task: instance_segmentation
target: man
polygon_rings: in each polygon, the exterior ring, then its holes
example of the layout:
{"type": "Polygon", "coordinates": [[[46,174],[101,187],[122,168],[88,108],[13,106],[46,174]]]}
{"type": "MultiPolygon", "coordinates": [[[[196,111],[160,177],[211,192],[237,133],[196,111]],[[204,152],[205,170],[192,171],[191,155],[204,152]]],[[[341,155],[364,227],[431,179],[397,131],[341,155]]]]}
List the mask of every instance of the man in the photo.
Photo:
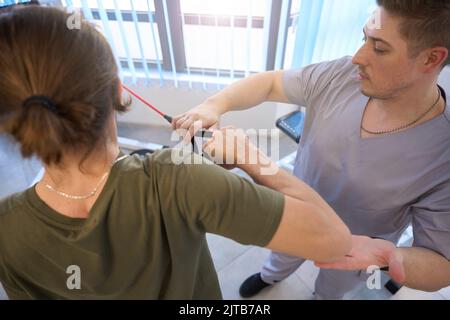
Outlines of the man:
{"type": "MultiPolygon", "coordinates": [[[[295,166],[295,174],[315,189],[335,210],[350,228],[354,235],[352,253],[337,263],[323,264],[315,285],[316,299],[340,299],[365,279],[365,268],[371,265],[390,268],[390,274],[397,281],[411,288],[433,291],[450,285],[450,170],[450,110],[444,90],[437,86],[437,79],[444,66],[449,65],[450,31],[450,4],[443,0],[378,0],[381,28],[364,27],[365,42],[354,57],[308,66],[303,69],[262,73],[234,84],[189,112],[174,119],[174,127],[193,130],[200,120],[206,128],[215,125],[222,114],[229,111],[247,109],[268,100],[307,106],[307,118],[295,166]],[[410,223],[414,230],[414,247],[398,249],[394,245],[410,223]],[[336,268],[355,271],[328,270],[324,268],[336,268]]],[[[240,292],[243,297],[250,297],[266,287],[284,279],[294,272],[305,260],[273,252],[259,273],[249,278],[242,284],[240,292]]]]}

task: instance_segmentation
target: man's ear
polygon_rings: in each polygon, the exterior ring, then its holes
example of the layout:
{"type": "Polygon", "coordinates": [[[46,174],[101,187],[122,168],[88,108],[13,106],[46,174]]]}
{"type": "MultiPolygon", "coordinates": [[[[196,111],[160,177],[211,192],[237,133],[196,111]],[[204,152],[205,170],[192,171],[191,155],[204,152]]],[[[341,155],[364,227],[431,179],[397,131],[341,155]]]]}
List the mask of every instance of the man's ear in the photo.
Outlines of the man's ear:
{"type": "Polygon", "coordinates": [[[435,72],[436,70],[440,71],[441,68],[444,63],[447,59],[449,55],[449,52],[447,48],[443,47],[435,47],[430,49],[429,49],[424,52],[423,61],[423,70],[426,74],[427,73],[435,72]]]}

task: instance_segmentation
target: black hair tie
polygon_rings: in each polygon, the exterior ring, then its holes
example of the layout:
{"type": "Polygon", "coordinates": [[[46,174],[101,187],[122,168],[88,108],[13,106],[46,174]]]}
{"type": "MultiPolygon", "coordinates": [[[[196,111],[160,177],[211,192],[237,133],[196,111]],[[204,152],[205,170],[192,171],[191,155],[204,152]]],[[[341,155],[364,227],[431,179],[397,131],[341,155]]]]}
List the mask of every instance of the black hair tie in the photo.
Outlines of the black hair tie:
{"type": "Polygon", "coordinates": [[[52,100],[45,96],[30,96],[23,104],[23,108],[27,109],[30,105],[35,104],[37,104],[42,106],[59,115],[60,113],[56,105],[52,100]]]}

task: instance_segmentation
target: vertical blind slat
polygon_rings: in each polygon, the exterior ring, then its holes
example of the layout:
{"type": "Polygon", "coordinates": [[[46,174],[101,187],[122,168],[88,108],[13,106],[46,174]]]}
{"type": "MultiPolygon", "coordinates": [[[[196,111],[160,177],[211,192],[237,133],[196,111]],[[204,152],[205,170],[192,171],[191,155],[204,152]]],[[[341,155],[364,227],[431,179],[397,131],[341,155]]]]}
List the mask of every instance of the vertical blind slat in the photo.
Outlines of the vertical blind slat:
{"type": "Polygon", "coordinates": [[[123,44],[129,69],[131,73],[133,84],[136,84],[137,80],[135,66],[134,68],[134,63],[130,53],[127,37],[125,31],[124,24],[121,11],[120,11],[118,6],[117,4],[117,0],[114,0],[114,5],[116,17],[118,24],[121,37],[122,43],[123,44]]]}
{"type": "Polygon", "coordinates": [[[253,18],[252,13],[252,0],[249,0],[249,5],[247,17],[247,30],[246,38],[247,36],[246,64],[245,77],[248,77],[250,73],[251,53],[251,40],[252,22],[253,18]]]}
{"type": "Polygon", "coordinates": [[[268,57],[269,49],[269,44],[270,30],[272,18],[271,7],[272,9],[272,4],[273,0],[266,0],[266,7],[264,19],[264,27],[263,31],[264,35],[263,45],[264,53],[263,52],[264,56],[262,63],[263,63],[260,70],[266,71],[268,57]]]}
{"type": "MultiPolygon", "coordinates": [[[[185,51],[186,66],[188,75],[189,87],[192,89],[193,86],[192,85],[191,70],[188,62],[188,58],[185,51]]],[[[186,44],[186,33],[184,29],[186,25],[185,23],[185,19],[184,14],[185,13],[181,12],[181,16],[183,32],[183,40],[186,44]]]]}
{"type": "MultiPolygon", "coordinates": [[[[202,76],[202,85],[204,90],[206,90],[207,86],[206,85],[206,77],[204,68],[202,66],[201,70],[202,76]]],[[[200,27],[202,25],[201,21],[201,17],[199,13],[198,18],[198,22],[200,27]]]]}
{"type": "Polygon", "coordinates": [[[136,12],[134,8],[133,0],[130,0],[130,3],[132,11],[132,17],[135,29],[139,47],[141,58],[141,59],[146,77],[147,81],[147,83],[150,77],[150,76],[145,55],[143,48],[142,40],[139,27],[138,18],[136,12]]]}
{"type": "Polygon", "coordinates": [[[168,13],[167,4],[166,0],[162,0],[163,5],[164,15],[166,26],[167,35],[169,44],[169,49],[172,68],[173,79],[175,87],[178,88],[178,79],[175,62],[172,41],[171,31],[169,18],[168,13]]]}
{"type": "Polygon", "coordinates": [[[160,86],[164,86],[164,77],[160,58],[158,48],[156,37],[156,31],[155,33],[153,14],[150,7],[149,0],[147,0],[147,9],[150,25],[150,26],[152,37],[154,48],[156,55],[156,60],[160,81],[160,86]]]}
{"type": "Polygon", "coordinates": [[[357,1],[351,0],[303,0],[301,4],[299,13],[300,21],[297,28],[296,43],[292,67],[301,67],[312,63],[316,63],[322,61],[336,59],[345,55],[350,55],[355,53],[361,43],[359,35],[362,33],[362,29],[370,14],[369,9],[375,5],[375,0],[361,0],[357,1]]]}
{"type": "Polygon", "coordinates": [[[73,4],[72,0],[66,0],[67,6],[69,9],[73,9],[73,4]]]}
{"type": "Polygon", "coordinates": [[[219,47],[220,31],[218,21],[218,16],[216,13],[214,17],[215,19],[215,28],[216,38],[216,67],[217,65],[216,72],[216,77],[217,81],[216,82],[217,90],[220,90],[220,78],[219,59],[219,47]]]}
{"type": "Polygon", "coordinates": [[[103,6],[102,0],[97,0],[98,7],[99,13],[104,29],[105,34],[110,44],[116,59],[117,64],[119,69],[120,77],[123,81],[123,75],[122,68],[120,62],[118,58],[117,50],[114,42],[109,24],[108,18],[105,10],[103,6]]]}
{"type": "Polygon", "coordinates": [[[230,74],[230,77],[233,82],[234,80],[235,75],[234,64],[234,29],[235,19],[234,15],[231,15],[230,19],[231,21],[231,27],[230,25],[231,31],[230,29],[231,37],[230,49],[231,55],[230,74]]]}
{"type": "Polygon", "coordinates": [[[84,15],[87,20],[92,21],[94,20],[93,17],[91,10],[87,2],[87,0],[81,0],[82,7],[84,15]]]}
{"type": "Polygon", "coordinates": [[[286,44],[284,40],[287,35],[286,35],[288,28],[288,23],[290,15],[289,8],[289,0],[282,0],[282,5],[281,12],[279,29],[278,36],[277,46],[275,62],[275,69],[277,70],[283,68],[283,63],[285,56],[285,50],[286,44]]]}

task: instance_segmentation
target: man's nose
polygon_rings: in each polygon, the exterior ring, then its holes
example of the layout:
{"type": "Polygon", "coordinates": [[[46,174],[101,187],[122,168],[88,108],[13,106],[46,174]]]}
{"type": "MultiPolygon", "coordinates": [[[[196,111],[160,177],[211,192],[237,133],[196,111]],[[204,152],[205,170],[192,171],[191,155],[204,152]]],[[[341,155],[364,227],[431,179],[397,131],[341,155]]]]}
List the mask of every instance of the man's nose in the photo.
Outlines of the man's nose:
{"type": "Polygon", "coordinates": [[[366,58],[364,52],[364,46],[365,48],[364,44],[363,46],[359,48],[359,49],[355,54],[352,59],[352,63],[355,65],[363,66],[367,64],[366,58]]]}

